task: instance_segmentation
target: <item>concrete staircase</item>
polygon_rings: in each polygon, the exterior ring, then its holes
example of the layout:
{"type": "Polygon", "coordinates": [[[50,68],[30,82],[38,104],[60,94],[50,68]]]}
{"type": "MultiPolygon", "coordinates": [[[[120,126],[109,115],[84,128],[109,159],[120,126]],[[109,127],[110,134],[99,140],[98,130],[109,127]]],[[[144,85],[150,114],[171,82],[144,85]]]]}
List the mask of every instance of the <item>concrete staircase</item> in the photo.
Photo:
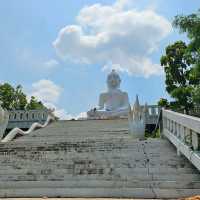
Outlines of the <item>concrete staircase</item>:
{"type": "Polygon", "coordinates": [[[92,197],[145,198],[177,198],[200,194],[200,173],[183,157],[178,157],[174,148],[167,140],[161,139],[150,139],[143,141],[136,140],[129,135],[127,128],[129,123],[125,120],[92,120],[90,121],[65,121],[55,122],[46,128],[36,131],[30,135],[22,137],[8,144],[0,144],[0,197],[92,197]]]}

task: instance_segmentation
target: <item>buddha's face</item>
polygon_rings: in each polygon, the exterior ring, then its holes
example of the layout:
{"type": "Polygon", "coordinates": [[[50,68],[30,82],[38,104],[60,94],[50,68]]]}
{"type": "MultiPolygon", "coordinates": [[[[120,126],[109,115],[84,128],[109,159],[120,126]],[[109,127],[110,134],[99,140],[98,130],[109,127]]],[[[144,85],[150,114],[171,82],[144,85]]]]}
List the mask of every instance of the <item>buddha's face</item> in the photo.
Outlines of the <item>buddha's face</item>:
{"type": "Polygon", "coordinates": [[[119,75],[114,71],[112,71],[108,76],[107,80],[107,84],[109,89],[116,89],[120,87],[121,80],[120,79],[119,75]]]}

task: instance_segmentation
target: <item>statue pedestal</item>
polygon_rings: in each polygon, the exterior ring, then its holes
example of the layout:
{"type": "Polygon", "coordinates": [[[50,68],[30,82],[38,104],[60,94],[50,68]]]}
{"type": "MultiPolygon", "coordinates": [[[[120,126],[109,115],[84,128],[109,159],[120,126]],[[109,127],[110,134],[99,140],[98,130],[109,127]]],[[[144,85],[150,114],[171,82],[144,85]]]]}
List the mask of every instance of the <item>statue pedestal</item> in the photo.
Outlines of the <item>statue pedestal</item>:
{"type": "Polygon", "coordinates": [[[98,111],[94,109],[95,110],[92,110],[87,113],[88,119],[127,119],[128,117],[128,111],[124,110],[125,111],[98,111]]]}

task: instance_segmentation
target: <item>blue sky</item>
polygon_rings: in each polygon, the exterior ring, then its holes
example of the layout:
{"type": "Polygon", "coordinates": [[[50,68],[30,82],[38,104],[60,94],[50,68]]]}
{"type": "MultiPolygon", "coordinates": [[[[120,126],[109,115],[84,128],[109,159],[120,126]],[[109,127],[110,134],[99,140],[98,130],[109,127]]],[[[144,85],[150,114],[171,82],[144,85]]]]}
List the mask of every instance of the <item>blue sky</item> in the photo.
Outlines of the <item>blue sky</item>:
{"type": "Polygon", "coordinates": [[[200,2],[196,0],[116,0],[79,0],[73,1],[59,0],[2,0],[0,8],[0,64],[1,68],[0,79],[1,82],[8,82],[14,85],[21,84],[28,95],[35,95],[49,105],[56,107],[59,114],[66,117],[75,116],[82,112],[86,111],[98,103],[98,96],[100,92],[106,89],[105,81],[107,74],[111,68],[116,67],[120,72],[122,79],[122,83],[121,88],[129,93],[130,102],[133,102],[136,94],[138,94],[142,102],[148,102],[148,104],[153,104],[157,102],[160,97],[167,97],[164,87],[164,78],[159,67],[159,59],[163,52],[166,45],[180,39],[186,40],[185,35],[180,35],[177,31],[170,28],[169,24],[175,15],[180,14],[189,14],[196,11],[200,6],[200,2]],[[62,28],[63,30],[62,34],[58,35],[62,28]]]}

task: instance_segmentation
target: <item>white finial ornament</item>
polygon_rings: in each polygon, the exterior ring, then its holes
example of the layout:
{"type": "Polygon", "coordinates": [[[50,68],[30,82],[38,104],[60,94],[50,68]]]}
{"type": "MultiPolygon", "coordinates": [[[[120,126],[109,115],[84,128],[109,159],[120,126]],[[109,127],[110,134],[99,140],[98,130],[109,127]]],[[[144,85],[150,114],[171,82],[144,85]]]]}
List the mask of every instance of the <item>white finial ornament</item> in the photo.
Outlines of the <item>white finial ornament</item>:
{"type": "Polygon", "coordinates": [[[131,134],[135,137],[140,139],[144,139],[145,131],[144,114],[144,113],[140,105],[138,95],[136,95],[136,99],[132,109],[131,114],[129,117],[130,118],[129,121],[129,125],[131,134]]]}

